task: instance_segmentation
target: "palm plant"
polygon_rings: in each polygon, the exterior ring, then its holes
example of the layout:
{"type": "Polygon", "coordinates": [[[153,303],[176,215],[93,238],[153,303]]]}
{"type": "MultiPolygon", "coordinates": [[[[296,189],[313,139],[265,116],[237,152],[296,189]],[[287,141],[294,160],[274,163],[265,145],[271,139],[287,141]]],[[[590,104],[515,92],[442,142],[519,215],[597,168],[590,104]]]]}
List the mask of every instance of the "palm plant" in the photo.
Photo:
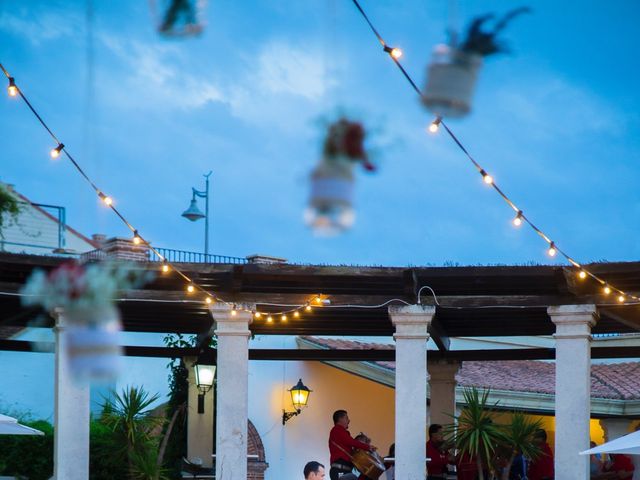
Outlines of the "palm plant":
{"type": "Polygon", "coordinates": [[[488,399],[490,391],[485,389],[481,394],[477,388],[463,389],[465,406],[460,415],[455,417],[456,423],[447,426],[445,431],[456,447],[460,456],[468,456],[476,461],[479,480],[485,480],[484,467],[488,468],[491,475],[493,475],[492,461],[497,445],[508,444],[508,439],[503,428],[494,422],[494,415],[493,411],[498,403],[490,405],[488,399]]]}
{"type": "Polygon", "coordinates": [[[502,474],[501,480],[508,480],[511,467],[515,457],[520,453],[526,457],[532,459],[537,458],[541,453],[540,449],[533,440],[535,432],[542,428],[542,421],[539,419],[535,420],[528,417],[521,411],[512,412],[511,422],[503,427],[507,440],[506,448],[510,451],[510,456],[507,458],[507,462],[502,474]]]}
{"type": "Polygon", "coordinates": [[[21,210],[21,206],[17,198],[12,194],[8,188],[1,184],[0,185],[0,238],[2,238],[2,231],[6,221],[15,221],[21,210]]]}
{"type": "MultiPolygon", "coordinates": [[[[162,465],[162,458],[159,452],[159,433],[166,420],[153,415],[150,406],[160,397],[156,395],[151,395],[142,388],[132,386],[123,390],[121,394],[114,392],[112,400],[107,400],[104,406],[103,421],[115,434],[117,445],[122,446],[114,454],[124,457],[128,464],[129,475],[131,479],[140,480],[159,480],[166,478],[162,465]]],[[[166,432],[170,435],[170,429],[166,432]]]]}

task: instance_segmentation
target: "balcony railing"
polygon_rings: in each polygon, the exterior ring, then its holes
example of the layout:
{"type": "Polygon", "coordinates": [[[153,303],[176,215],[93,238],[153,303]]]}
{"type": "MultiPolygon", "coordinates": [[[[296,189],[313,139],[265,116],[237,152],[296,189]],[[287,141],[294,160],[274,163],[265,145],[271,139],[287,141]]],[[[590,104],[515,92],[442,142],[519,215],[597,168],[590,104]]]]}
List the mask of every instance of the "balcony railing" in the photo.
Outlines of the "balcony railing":
{"type": "MultiPolygon", "coordinates": [[[[246,258],[220,255],[207,254],[196,252],[163,248],[155,248],[167,261],[179,263],[199,263],[222,264],[246,264],[250,262],[246,258]]],[[[160,259],[149,249],[149,261],[160,261],[160,259]]]]}

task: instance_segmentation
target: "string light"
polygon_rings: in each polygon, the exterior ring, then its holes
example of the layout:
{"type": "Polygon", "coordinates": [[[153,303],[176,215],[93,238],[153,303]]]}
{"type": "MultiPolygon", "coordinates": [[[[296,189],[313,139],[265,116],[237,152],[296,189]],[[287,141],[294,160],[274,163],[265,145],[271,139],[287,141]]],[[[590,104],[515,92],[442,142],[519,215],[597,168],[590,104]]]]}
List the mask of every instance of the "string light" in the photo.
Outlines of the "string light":
{"type": "Polygon", "coordinates": [[[318,305],[322,304],[322,297],[319,295],[314,298],[315,303],[320,304],[318,305]]]}
{"type": "Polygon", "coordinates": [[[136,230],[134,231],[133,242],[134,244],[139,245],[142,241],[142,239],[138,233],[138,231],[136,230]]]}
{"type": "Polygon", "coordinates": [[[396,60],[402,57],[403,53],[401,49],[397,48],[392,48],[390,54],[396,60]]]}
{"type": "Polygon", "coordinates": [[[269,315],[267,318],[267,323],[273,323],[273,320],[272,316],[269,315]]]}
{"type": "Polygon", "coordinates": [[[484,169],[481,169],[480,172],[481,176],[482,174],[483,180],[484,182],[489,185],[493,184],[494,180],[492,176],[487,173],[484,169]]]}
{"type": "Polygon", "coordinates": [[[15,84],[15,80],[12,76],[8,78],[9,82],[8,91],[9,96],[13,97],[17,96],[19,91],[18,90],[17,86],[15,84]]]}
{"type": "Polygon", "coordinates": [[[442,118],[440,117],[436,117],[430,124],[428,128],[429,132],[433,133],[437,133],[439,129],[442,118]]]}
{"type": "Polygon", "coordinates": [[[307,312],[311,312],[312,311],[312,307],[310,305],[306,305],[305,309],[307,312]]]}
{"type": "Polygon", "coordinates": [[[605,284],[604,288],[603,286],[603,291],[605,295],[609,295],[611,292],[611,288],[607,285],[605,284]]]}
{"type": "Polygon", "coordinates": [[[59,157],[64,147],[64,144],[60,143],[59,142],[58,146],[51,150],[50,153],[51,158],[55,159],[59,157]]]}
{"type": "Polygon", "coordinates": [[[189,284],[187,287],[187,292],[189,293],[193,293],[195,290],[195,288],[193,284],[189,284]]]}
{"type": "Polygon", "coordinates": [[[161,269],[163,273],[167,273],[171,270],[170,269],[169,265],[165,262],[163,262],[162,269],[161,269]]]}
{"type": "Polygon", "coordinates": [[[555,243],[552,241],[550,244],[548,249],[547,252],[549,256],[553,257],[556,255],[557,251],[556,246],[555,248],[555,243]]]}
{"type": "Polygon", "coordinates": [[[522,225],[522,219],[523,213],[520,209],[517,213],[516,217],[514,218],[512,222],[515,227],[518,227],[522,225]]]}
{"type": "Polygon", "coordinates": [[[587,273],[583,270],[581,270],[578,275],[579,278],[583,280],[586,279],[587,275],[587,273]]]}
{"type": "Polygon", "coordinates": [[[257,319],[260,319],[262,315],[261,314],[260,312],[255,312],[254,316],[256,320],[257,319]]]}
{"type": "Polygon", "coordinates": [[[284,313],[281,317],[281,321],[284,322],[286,322],[287,321],[287,317],[284,313]]]}
{"type": "Polygon", "coordinates": [[[234,307],[231,311],[230,314],[231,312],[231,316],[235,316],[237,315],[237,311],[235,305],[234,307]]]}
{"type": "Polygon", "coordinates": [[[624,303],[625,299],[625,296],[623,295],[619,295],[618,298],[618,302],[623,303],[624,303]]]}
{"type": "Polygon", "coordinates": [[[293,314],[294,318],[296,318],[296,319],[300,317],[300,315],[299,311],[296,310],[293,314]]]}
{"type": "Polygon", "coordinates": [[[207,296],[205,299],[205,302],[208,304],[212,304],[213,302],[212,298],[207,296]]]}
{"type": "Polygon", "coordinates": [[[99,192],[98,195],[105,205],[110,206],[113,204],[113,201],[111,197],[106,195],[102,192],[99,192]]]}

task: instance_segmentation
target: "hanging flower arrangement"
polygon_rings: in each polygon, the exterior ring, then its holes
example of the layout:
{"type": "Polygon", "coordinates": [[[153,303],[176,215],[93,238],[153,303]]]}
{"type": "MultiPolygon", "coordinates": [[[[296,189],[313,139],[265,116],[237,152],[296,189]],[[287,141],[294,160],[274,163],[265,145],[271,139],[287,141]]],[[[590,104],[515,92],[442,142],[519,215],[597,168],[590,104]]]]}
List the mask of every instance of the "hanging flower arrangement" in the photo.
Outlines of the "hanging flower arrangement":
{"type": "Polygon", "coordinates": [[[455,118],[464,116],[470,113],[473,94],[479,73],[484,57],[509,50],[497,40],[497,36],[513,18],[523,13],[530,12],[529,7],[521,7],[506,14],[496,23],[492,31],[483,31],[482,26],[493,17],[493,13],[475,18],[471,23],[464,41],[458,46],[453,40],[450,45],[439,44],[435,47],[431,63],[428,68],[426,85],[422,99],[424,105],[437,116],[455,118]]]}
{"type": "Polygon", "coordinates": [[[97,263],[86,266],[75,262],[68,262],[47,273],[41,270],[34,270],[21,292],[23,296],[23,304],[27,306],[40,306],[49,312],[53,313],[59,310],[64,320],[62,324],[63,351],[72,375],[79,381],[108,380],[116,377],[120,369],[120,354],[119,333],[121,329],[120,315],[114,303],[118,291],[138,287],[152,279],[152,273],[141,270],[134,270],[125,263],[97,263]]]}
{"type": "Polygon", "coordinates": [[[354,174],[354,166],[359,163],[365,170],[370,172],[375,171],[375,167],[370,160],[364,145],[366,133],[361,123],[342,118],[329,126],[324,143],[322,158],[311,174],[311,193],[308,207],[305,213],[305,219],[308,225],[317,233],[323,235],[333,235],[350,228],[355,220],[355,214],[353,208],[354,174]]]}
{"type": "Polygon", "coordinates": [[[170,37],[177,37],[192,36],[201,34],[204,29],[207,0],[159,0],[160,9],[158,10],[155,0],[151,0],[151,6],[154,16],[158,18],[157,23],[158,32],[162,35],[170,37]]]}

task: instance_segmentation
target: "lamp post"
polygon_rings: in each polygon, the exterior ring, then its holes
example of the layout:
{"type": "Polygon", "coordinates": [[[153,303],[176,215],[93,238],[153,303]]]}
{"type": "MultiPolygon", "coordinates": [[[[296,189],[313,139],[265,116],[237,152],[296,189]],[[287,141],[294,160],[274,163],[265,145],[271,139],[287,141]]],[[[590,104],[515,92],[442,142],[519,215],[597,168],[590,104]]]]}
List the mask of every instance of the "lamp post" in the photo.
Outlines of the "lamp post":
{"type": "Polygon", "coordinates": [[[209,178],[212,173],[211,171],[207,174],[203,175],[206,180],[206,186],[203,192],[192,187],[192,198],[189,207],[182,214],[182,216],[194,222],[205,217],[205,256],[209,255],[209,178]],[[196,197],[204,198],[206,203],[205,206],[205,213],[203,214],[198,207],[196,197]]]}
{"type": "Polygon", "coordinates": [[[282,423],[284,426],[286,422],[293,417],[301,413],[302,409],[307,406],[308,398],[311,390],[303,384],[301,379],[299,379],[298,383],[289,390],[291,394],[292,403],[294,407],[295,411],[291,412],[283,411],[282,423]]]}

